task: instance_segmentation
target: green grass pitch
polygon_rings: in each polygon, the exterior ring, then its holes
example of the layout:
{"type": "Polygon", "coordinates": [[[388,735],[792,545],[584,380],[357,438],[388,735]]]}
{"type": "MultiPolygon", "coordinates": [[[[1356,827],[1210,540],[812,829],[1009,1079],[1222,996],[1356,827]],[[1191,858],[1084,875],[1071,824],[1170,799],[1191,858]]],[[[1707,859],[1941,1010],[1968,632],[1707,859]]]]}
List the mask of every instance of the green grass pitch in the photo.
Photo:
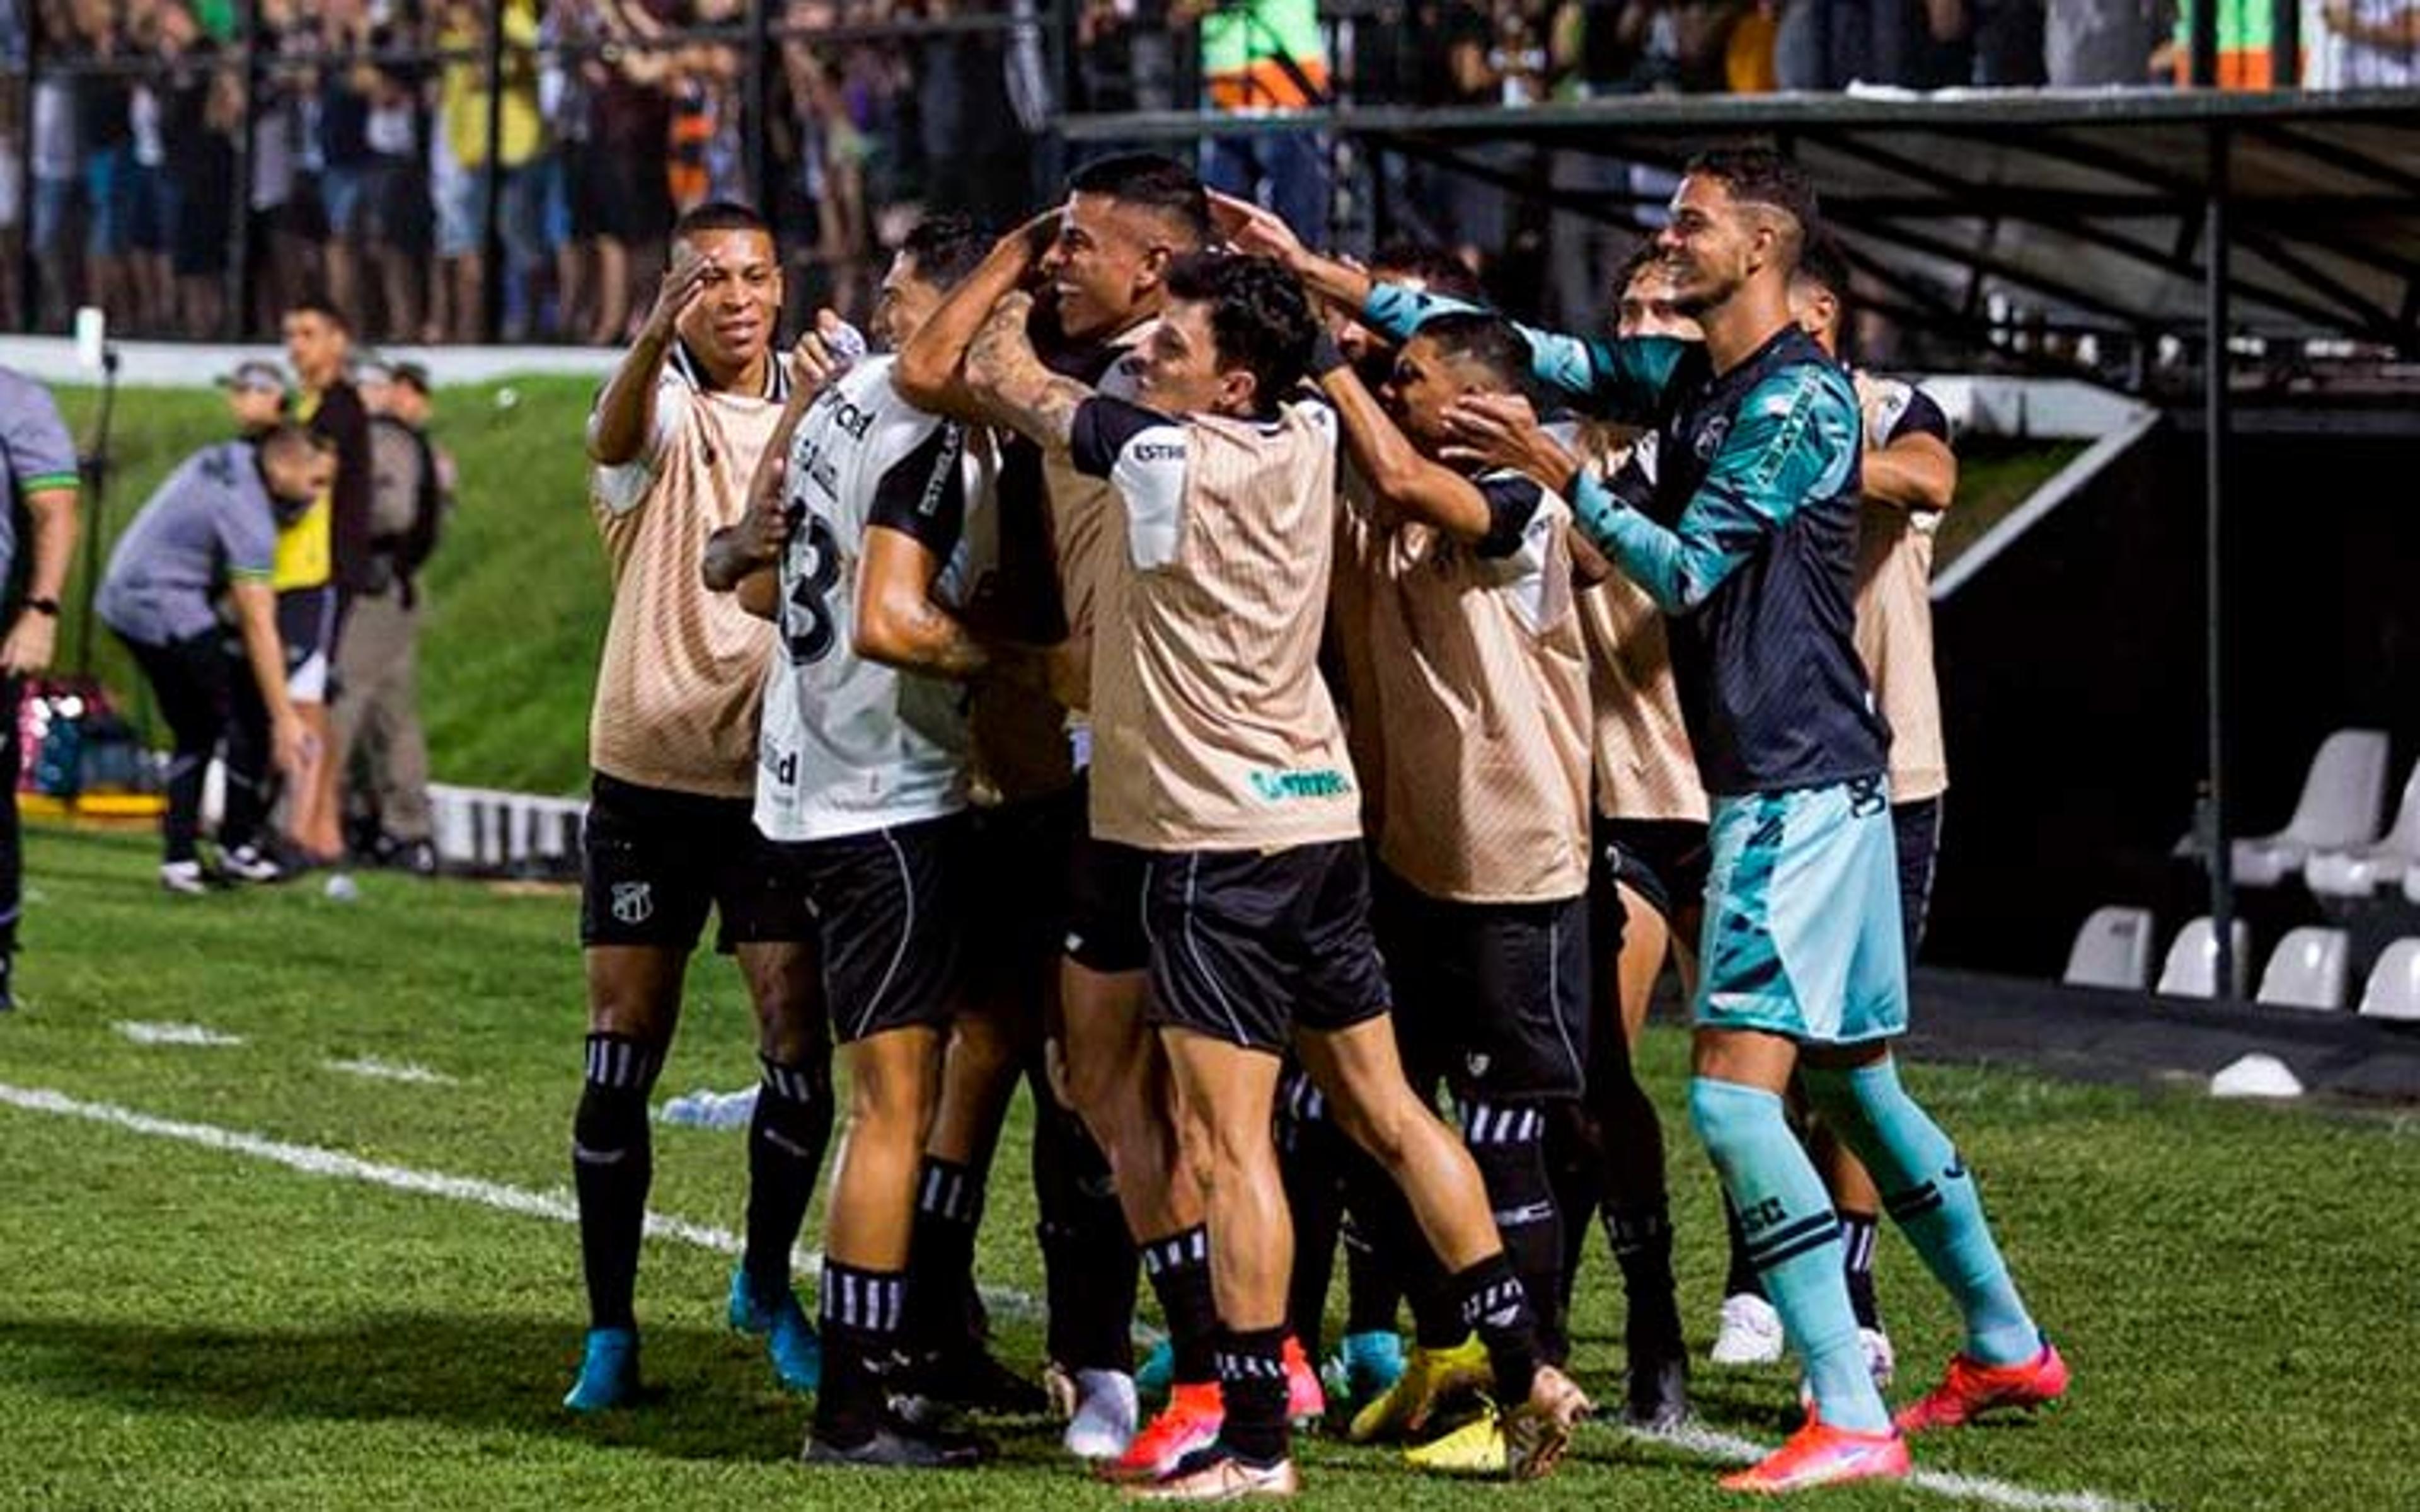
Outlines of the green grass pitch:
{"type": "MultiPolygon", "coordinates": [[[[23,1104],[30,1093],[564,1198],[582,1021],[572,901],[375,875],[348,904],[308,884],[194,901],[156,893],[147,839],[39,829],[33,834],[23,1009],[0,1028],[0,1506],[54,1508],[1107,1506],[1041,1423],[1003,1428],[1004,1463],[939,1479],[811,1473],[795,1464],[805,1412],[776,1391],[755,1349],[720,1328],[728,1258],[692,1242],[650,1242],[640,1287],[653,1406],[587,1423],[559,1411],[582,1328],[574,1231],[560,1221],[328,1174],[23,1104]],[[198,1024],[243,1042],[211,1047],[133,1043],[119,1022],[198,1024]],[[329,1065],[368,1057],[447,1077],[430,1086],[361,1079],[329,1065]]],[[[1913,1083],[1962,1141],[2029,1297],[2078,1370],[2072,1405],[2042,1419],[1920,1443],[1919,1466],[1983,1485],[1979,1503],[1949,1482],[1822,1495],[1822,1506],[2392,1508],[2420,1505],[2410,1432],[2420,1388],[2420,1248],[2409,1217],[2420,1136],[2414,1120],[2218,1105],[2192,1096],[2057,1085],[2003,1072],[1926,1068],[1913,1083]]],[[[1722,1507],[1708,1458],[1590,1427],[1561,1475],[1532,1488],[1418,1480],[1384,1453],[1320,1443],[1305,1450],[1313,1505],[1722,1507]]],[[[1701,1351],[1717,1299],[1720,1250],[1713,1184],[1679,1118],[1683,1036],[1659,1025],[1647,1059],[1672,1148],[1685,1313],[1701,1351]]],[[[662,1093],[747,1086],[753,1070],[746,1009],[728,964],[703,958],[662,1093]]],[[[737,1133],[659,1128],[655,1210],[709,1227],[738,1227],[743,1155],[737,1133]]],[[[1038,1292],[1021,1112],[1000,1160],[981,1265],[990,1286],[1038,1292]]],[[[1906,1396],[1955,1345],[1949,1316],[1897,1240],[1880,1261],[1906,1396]]],[[[1699,1401],[1709,1430],[1770,1444],[1790,1427],[1794,1382],[1786,1372],[1699,1372],[1699,1401]]],[[[1577,1373],[1601,1396],[1616,1393],[1620,1297],[1600,1246],[1582,1283],[1577,1373]]],[[[1001,1320],[1002,1356],[1031,1365],[1040,1346],[1031,1313],[1001,1320]]]]}

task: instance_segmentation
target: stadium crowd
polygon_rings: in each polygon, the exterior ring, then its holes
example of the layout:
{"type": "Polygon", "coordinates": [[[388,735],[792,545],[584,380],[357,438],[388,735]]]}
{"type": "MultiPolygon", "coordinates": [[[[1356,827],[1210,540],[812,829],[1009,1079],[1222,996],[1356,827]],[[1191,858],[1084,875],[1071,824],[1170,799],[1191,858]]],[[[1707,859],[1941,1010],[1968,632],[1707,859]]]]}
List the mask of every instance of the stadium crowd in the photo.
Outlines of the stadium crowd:
{"type": "MultiPolygon", "coordinates": [[[[606,345],[636,330],[631,290],[652,286],[672,217],[712,197],[763,204],[785,238],[798,307],[865,297],[878,254],[922,213],[1001,217],[1037,193],[1038,141],[1054,110],[1277,109],[1329,101],[1511,106],[1641,91],[2145,85],[2180,77],[2181,21],[2170,0],[1390,0],[1323,19],[1311,0],[1090,0],[1076,8],[1071,66],[1056,76],[1034,8],[930,0],[785,0],[772,10],[759,124],[739,0],[262,0],[248,88],[240,8],[227,0],[0,0],[0,328],[59,330],[79,302],[101,304],[122,331],[202,337],[265,332],[303,291],[324,287],[372,340],[467,340],[486,334],[487,198],[493,181],[503,335],[606,345]],[[502,26],[501,132],[491,144],[485,48],[491,23],[502,26]],[[31,288],[14,272],[30,249],[31,288]]],[[[2316,87],[2407,84],[2420,56],[2420,7],[2408,0],[2326,0],[2305,23],[2304,81],[2316,87]]],[[[1203,146],[1204,177],[1305,224],[1326,202],[1328,163],[1312,136],[1220,141],[1203,146]]],[[[1508,230],[1502,196],[1463,183],[1414,231],[1493,253],[1508,230]]],[[[2224,0],[2222,76],[2253,85],[2268,79],[2266,0],[2224,0]]]]}

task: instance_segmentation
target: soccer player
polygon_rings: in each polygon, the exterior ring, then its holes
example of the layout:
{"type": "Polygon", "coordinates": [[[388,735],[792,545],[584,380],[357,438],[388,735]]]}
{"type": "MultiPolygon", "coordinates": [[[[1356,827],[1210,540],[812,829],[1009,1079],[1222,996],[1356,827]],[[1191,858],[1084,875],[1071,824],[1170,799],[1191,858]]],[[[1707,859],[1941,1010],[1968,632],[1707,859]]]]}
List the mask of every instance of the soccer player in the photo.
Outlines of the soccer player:
{"type": "MultiPolygon", "coordinates": [[[[1590,889],[1598,900],[1590,933],[1623,940],[1620,967],[1596,974],[1601,994],[1621,991],[1591,1034],[1585,1112],[1565,1103],[1547,1127],[1558,1208],[1566,1213],[1600,1203],[1631,1304],[1627,1329],[1627,1411],[1635,1422],[1669,1425],[1686,1413],[1686,1365],[1674,1294],[1659,1119],[1637,1080],[1629,1057],[1664,951],[1659,933],[1650,961],[1620,929],[1628,893],[1610,899],[1608,872],[1640,872],[1621,845],[1661,858],[1662,871],[1637,876],[1680,875],[1691,854],[1685,837],[1654,825],[1609,829],[1599,821],[1590,889]]],[[[1650,623],[1643,637],[1626,585],[1610,579],[1593,548],[1575,548],[1581,622],[1589,642],[1598,804],[1636,788],[1640,768],[1690,794],[1699,790],[1677,725],[1659,631],[1650,623]]],[[[1284,260],[1332,302],[1359,316],[1373,278],[1306,249],[1292,230],[1271,216],[1255,213],[1237,217],[1232,232],[1240,245],[1284,260]]],[[[1437,1335],[1414,1351],[1412,1365],[1394,1393],[1356,1418],[1356,1438],[1415,1424],[1437,1396],[1433,1376],[1453,1370],[1437,1335]]],[[[1425,267],[1418,279],[1385,283],[1398,297],[1418,296],[1422,317],[1468,310],[1476,286],[1456,287],[1425,267]]],[[[1374,677],[1368,648],[1348,634],[1340,639],[1348,671],[1359,682],[1374,677]]],[[[1357,763],[1384,755],[1384,731],[1355,734],[1357,763]]],[[[1379,347],[1418,326],[1407,318],[1365,338],[1379,347]]],[[[1565,1288],[1580,1257],[1568,1231],[1560,1266],[1565,1288]]],[[[1350,575],[1339,576],[1339,613],[1349,617],[1350,575]]],[[[1436,1453],[1452,1459],[1463,1447],[1447,1443],[1436,1453]]],[[[1347,330],[1368,332],[1357,318],[1347,330]]]]}
{"type": "MultiPolygon", "coordinates": [[[[1342,1382],[1357,1443],[1380,1432],[1381,1419],[1362,1416],[1405,1375],[1407,1365],[1395,1319],[1412,1272],[1419,1271],[1416,1243],[1403,1242],[1410,1219],[1386,1176],[1336,1127],[1322,1095],[1298,1066],[1290,1067],[1280,1092],[1279,1134],[1287,1197],[1297,1235],[1289,1316],[1307,1350],[1316,1356],[1338,1236],[1346,1255],[1347,1328],[1330,1369],[1342,1382]]],[[[1363,794],[1363,829],[1372,838],[1384,832],[1385,725],[1373,693],[1377,681],[1368,635],[1338,633],[1338,626],[1369,625],[1371,584],[1367,572],[1341,569],[1331,574],[1326,656],[1340,695],[1349,752],[1363,794]]],[[[1371,267],[1388,280],[1473,302],[1481,296],[1476,274],[1447,249],[1405,242],[1378,249],[1371,267]]],[[[1344,312],[1336,312],[1330,325],[1340,351],[1373,393],[1383,389],[1394,373],[1396,347],[1344,312]]],[[[1373,510],[1368,483],[1348,451],[1339,464],[1338,549],[1346,562],[1358,521],[1373,510]]],[[[1464,1345],[1468,1335],[1448,1307],[1440,1318],[1432,1307],[1430,1343],[1441,1349],[1464,1345]]],[[[1415,1337],[1411,1366],[1425,1372],[1436,1368],[1436,1353],[1415,1337]]],[[[1435,1079],[1415,1088],[1432,1097],[1435,1079]]]]}
{"type": "Polygon", "coordinates": [[[710,533],[742,517],[748,483],[780,417],[791,380],[772,347],[783,287],[774,239],[763,219],[743,207],[713,203],[688,213],[675,229],[675,255],[639,336],[601,393],[588,424],[592,504],[613,574],[613,598],[591,720],[592,799],[584,831],[582,934],[589,999],[585,1073],[571,1139],[590,1321],[580,1375],[564,1404],[582,1413],[631,1404],[641,1386],[633,1292],[652,1169],[647,1102],[676,1026],[686,966],[711,907],[736,954],[756,1012],[762,1079],[748,1138],[750,1176],[745,1252],[732,1283],[727,1316],[735,1328],[764,1335],[777,1379],[789,1390],[813,1390],[820,1373],[820,1346],[790,1284],[789,1255],[814,1188],[832,1118],[829,1043],[802,899],[779,885],[779,868],[752,825],[758,707],[774,637],[730,598],[705,591],[698,565],[710,533]]]}
{"type": "Polygon", "coordinates": [[[96,596],[96,613],[127,645],[149,684],[175,739],[163,825],[163,887],[173,894],[200,894],[209,888],[197,851],[206,765],[224,741],[230,775],[219,837],[223,852],[252,846],[266,817],[263,784],[236,775],[270,764],[289,774],[302,764],[309,737],[290,701],[270,579],[276,539],[272,500],[303,506],[325,492],[336,466],[332,447],[299,426],[285,424],[256,442],[228,441],[197,452],[165,480],[118,538],[96,596]],[[239,676],[256,687],[269,749],[256,756],[240,748],[249,724],[230,717],[239,676]],[[233,608],[242,651],[240,666],[225,651],[214,602],[223,588],[233,608]]]}
{"type": "MultiPolygon", "coordinates": [[[[990,535],[966,486],[963,428],[908,405],[892,384],[892,357],[864,360],[819,387],[795,389],[755,478],[747,517],[711,541],[704,563],[707,587],[735,590],[748,609],[776,622],[781,649],[768,676],[757,779],[756,827],[781,851],[783,884],[804,894],[836,1035],[847,1054],[851,1096],[847,1136],[834,1172],[820,1295],[826,1361],[804,1457],[811,1462],[917,1469],[967,1464],[980,1457],[974,1442],[922,1429],[890,1408],[884,1367],[912,1339],[913,1315],[960,1303],[954,1284],[937,1296],[910,1288],[909,1257],[932,1233],[919,1219],[919,1168],[939,1101],[945,1040],[962,995],[967,777],[964,687],[998,660],[958,614],[989,563],[973,560],[972,544],[990,535]]],[[[908,330],[989,248],[970,227],[937,224],[906,244],[885,279],[878,334],[908,330]]]]}
{"type": "MultiPolygon", "coordinates": [[[[1724,1479],[1730,1489],[1771,1492],[1907,1473],[1905,1432],[1954,1425],[1992,1409],[2036,1406],[2065,1394],[2069,1371],[2027,1313],[1986,1225],[1971,1174],[1950,1142],[1900,1086],[1890,1041],[1906,1029],[1907,990],[1883,725],[1854,648],[1852,609],[1861,424],[1852,379],[1792,320],[1788,283],[1817,216],[1812,187],[1770,151],[1709,152],[1690,163],[1658,239],[1679,310],[1698,319],[1706,342],[1542,340],[1539,374],[1600,412],[1657,417],[1658,471],[1649,509],[1635,508],[1597,482],[1518,405],[1466,399],[1456,421],[1474,448],[1570,490],[1584,532],[1666,611],[1692,743],[1714,805],[1691,1109],[1806,1374],[1812,1403],[1805,1427],[1765,1460],[1724,1479]],[[1884,1203],[1961,1310],[1967,1335],[1942,1385],[1893,1420],[1868,1370],[1842,1273],[1840,1225],[1816,1169],[1789,1130],[1781,1098],[1799,1071],[1810,1103],[1883,1186],[1884,1203]]],[[[1419,299],[1370,291],[1371,316],[1394,330],[1418,319],[1419,299]]]]}
{"type": "MultiPolygon", "coordinates": [[[[1139,923],[1143,856],[1084,826],[1068,838],[1069,900],[1060,1007],[1067,1093],[1109,1160],[1117,1194],[1173,1344],[1173,1388],[1167,1407],[1109,1468],[1116,1476],[1153,1478],[1216,1437],[1220,1408],[1214,1361],[1217,1322],[1199,1185],[1182,1170],[1167,1064],[1143,1020],[1147,947],[1139,923]]],[[[1207,196],[1190,171],[1164,156],[1131,154],[1099,160],[1076,171],[1061,211],[1026,228],[1048,243],[1028,256],[1046,285],[1037,320],[1054,370],[1113,395],[1133,393],[1133,356],[1153,331],[1166,301],[1165,271],[1174,259],[1205,244],[1211,230],[1207,196]]],[[[1106,479],[1083,475],[1064,452],[1022,439],[1003,450],[1001,520],[1004,578],[1033,577],[1032,556],[1047,562],[1063,637],[1052,684],[1088,752],[1094,638],[1120,580],[1111,522],[1116,493],[1106,479]],[[1035,532],[1044,537],[1035,550],[1020,544],[1035,532]]],[[[997,419],[963,385],[959,359],[990,305],[952,300],[901,353],[901,390],[919,406],[971,422],[997,419]]]]}
{"type": "MultiPolygon", "coordinates": [[[[1955,496],[1959,471],[1947,417],[1930,395],[1914,384],[1852,369],[1864,422],[1855,609],[1857,643],[1891,732],[1890,776],[1903,924],[1911,966],[1924,934],[1938,856],[1947,770],[1934,658],[1930,593],[1935,534],[1955,496]]],[[[1795,317],[1827,352],[1837,356],[1849,299],[1849,270],[1836,245],[1819,239],[1792,279],[1792,301],[1795,317]]]]}
{"type": "Polygon", "coordinates": [[[1195,255],[1168,265],[1168,304],[1135,370],[1138,402],[1108,398],[1043,366],[1026,337],[1032,248],[1013,237],[955,294],[936,325],[970,307],[991,311],[965,360],[973,388],[1030,436],[1116,486],[1124,525],[1095,653],[1094,831],[1146,854],[1140,904],[1149,943],[1150,1018],[1174,1073],[1180,1108],[1204,1173],[1222,1412],[1218,1437],[1143,1491],[1156,1499],[1198,1500],[1289,1493],[1299,1482],[1288,1453],[1284,1348],[1290,1237],[1269,1128],[1281,1049],[1292,1043],[1352,1134],[1407,1192],[1432,1245],[1450,1270],[1462,1315],[1488,1344],[1517,1474],[1541,1474],[1558,1460],[1586,1400],[1565,1376],[1539,1362],[1534,1319],[1497,1235],[1470,1156],[1409,1090],[1395,1052],[1382,969],[1370,935],[1357,794],[1334,709],[1314,665],[1332,542],[1334,427],[1325,409],[1288,397],[1306,373],[1319,331],[1298,284],[1269,261],[1195,255]]]}
{"type": "MultiPolygon", "coordinates": [[[[1457,470],[1440,463],[1450,407],[1466,393],[1522,393],[1529,351],[1518,330],[1497,316],[1458,312],[1431,318],[1397,353],[1382,407],[1346,365],[1323,375],[1367,488],[1366,501],[1347,492],[1342,572],[1365,577],[1369,618],[1337,626],[1341,639],[1366,640],[1373,686],[1355,689],[1355,708],[1380,726],[1385,748],[1375,917],[1414,1086],[1446,1080],[1515,1273],[1538,1318],[1543,1352],[1558,1362],[1569,1351],[1562,1320],[1564,1244],[1547,1156],[1548,1124],[1576,1117],[1587,1065],[1589,693],[1563,502],[1531,480],[1511,470],[1457,470]]],[[[1419,1311],[1424,1359],[1386,1399],[1416,1429],[1458,1384],[1484,1385],[1488,1361],[1429,1296],[1419,1311]]],[[[1418,1465],[1500,1470],[1507,1453],[1500,1425],[1488,1418],[1412,1454],[1418,1465]]]]}
{"type": "Polygon", "coordinates": [[[16,371],[0,367],[0,483],[8,489],[8,515],[0,523],[0,580],[11,585],[12,608],[5,639],[0,639],[0,713],[8,727],[0,733],[0,1013],[14,1008],[12,971],[22,903],[22,860],[16,793],[21,764],[18,679],[46,671],[54,656],[62,594],[77,534],[78,461],[73,442],[47,389],[16,371]]]}
{"type": "MultiPolygon", "coordinates": [[[[1590,1099],[1592,1168],[1606,1233],[1625,1284],[1627,1414],[1637,1423],[1668,1427],[1687,1413],[1688,1367],[1671,1267],[1671,1238],[1661,1118],[1636,1076],[1635,1058],[1655,983],[1668,955],[1676,958],[1685,989],[1694,987],[1695,963],[1684,942],[1699,916],[1708,859],[1706,798],[1687,740],[1664,626],[1652,600],[1621,574],[1605,571],[1578,599],[1590,666],[1595,797],[1592,891],[1598,945],[1613,958],[1599,958],[1590,1099]]],[[[1698,341],[1697,327],[1672,310],[1667,279],[1649,243],[1625,266],[1617,281],[1616,331],[1620,336],[1666,335],[1698,341]]],[[[1631,433],[1619,446],[1588,446],[1599,475],[1614,486],[1652,486],[1654,443],[1648,431],[1631,433]]],[[[1583,427],[1601,443],[1610,440],[1604,422],[1583,427]]]]}

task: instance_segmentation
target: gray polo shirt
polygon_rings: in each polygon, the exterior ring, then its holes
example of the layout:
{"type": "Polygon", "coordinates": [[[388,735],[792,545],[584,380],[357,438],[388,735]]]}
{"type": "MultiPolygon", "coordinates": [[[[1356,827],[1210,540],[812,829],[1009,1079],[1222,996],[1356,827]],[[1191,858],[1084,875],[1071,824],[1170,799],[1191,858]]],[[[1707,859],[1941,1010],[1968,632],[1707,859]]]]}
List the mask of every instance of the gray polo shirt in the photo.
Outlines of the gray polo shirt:
{"type": "Polygon", "coordinates": [[[276,535],[271,505],[250,443],[232,441],[203,449],[178,467],[149,499],[113,549],[95,606],[101,620],[128,640],[158,646],[210,632],[217,626],[213,600],[228,581],[270,579],[276,535]]]}
{"type": "Polygon", "coordinates": [[[0,510],[0,583],[9,582],[18,543],[19,517],[29,494],[54,489],[75,489],[79,484],[78,459],[73,441],[47,388],[14,369],[0,367],[0,486],[5,486],[7,507],[0,510]]]}

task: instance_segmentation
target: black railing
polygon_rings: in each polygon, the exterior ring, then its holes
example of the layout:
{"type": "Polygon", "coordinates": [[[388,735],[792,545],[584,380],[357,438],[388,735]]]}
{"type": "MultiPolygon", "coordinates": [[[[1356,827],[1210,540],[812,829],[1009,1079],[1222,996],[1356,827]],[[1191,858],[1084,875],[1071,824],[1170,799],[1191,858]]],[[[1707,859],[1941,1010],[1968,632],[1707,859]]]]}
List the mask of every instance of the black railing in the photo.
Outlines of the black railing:
{"type": "MultiPolygon", "coordinates": [[[[1044,195],[1063,161],[1053,127],[1068,116],[1196,109],[1205,98],[1191,20],[1208,8],[1251,11],[1260,0],[697,0],[701,21],[674,27],[648,18],[673,0],[240,1],[221,39],[194,25],[189,0],[163,0],[101,39],[0,31],[0,113],[16,189],[0,205],[0,330],[64,332],[78,304],[101,304],[120,332],[219,339],[259,336],[305,290],[334,297],[375,340],[615,340],[628,329],[675,210],[701,196],[742,198],[768,211],[794,250],[797,301],[864,295],[879,252],[915,209],[958,210],[1006,221],[1044,195]]],[[[2306,38],[2297,0],[2188,0],[2181,23],[2149,1],[2127,23],[2086,37],[2046,16],[2047,0],[1324,0],[1327,100],[1340,105],[1503,105],[1639,92],[1847,86],[2259,85],[2284,78],[2328,86],[2420,82],[2420,8],[2408,0],[2329,0],[2306,38]]],[[[1383,235],[1417,205],[1341,149],[1321,166],[1352,226],[1383,235]]]]}

